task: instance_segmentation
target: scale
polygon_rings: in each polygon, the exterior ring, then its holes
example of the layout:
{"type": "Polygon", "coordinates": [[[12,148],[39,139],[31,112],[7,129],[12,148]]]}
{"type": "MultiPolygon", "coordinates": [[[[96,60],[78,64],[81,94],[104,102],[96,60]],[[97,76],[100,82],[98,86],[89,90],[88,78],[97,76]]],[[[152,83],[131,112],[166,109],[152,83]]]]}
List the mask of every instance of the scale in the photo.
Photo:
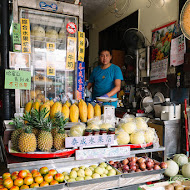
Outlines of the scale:
{"type": "MultiPolygon", "coordinates": [[[[114,118],[115,118],[115,106],[109,105],[104,105],[103,108],[104,120],[107,121],[105,120],[110,120],[114,118]]],[[[96,97],[96,100],[100,102],[109,103],[111,104],[111,102],[115,102],[119,99],[118,98],[102,97],[96,97]]]]}

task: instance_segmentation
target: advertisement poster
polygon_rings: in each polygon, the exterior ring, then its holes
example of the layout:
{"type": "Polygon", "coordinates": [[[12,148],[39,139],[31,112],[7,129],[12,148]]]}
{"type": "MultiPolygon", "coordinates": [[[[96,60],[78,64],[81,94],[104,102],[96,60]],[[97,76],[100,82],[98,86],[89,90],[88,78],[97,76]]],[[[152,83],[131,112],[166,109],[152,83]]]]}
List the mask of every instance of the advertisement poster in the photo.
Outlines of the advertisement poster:
{"type": "Polygon", "coordinates": [[[4,83],[5,89],[19,89],[30,90],[31,88],[31,73],[30,71],[14,70],[6,69],[5,72],[5,85],[4,83]]]}
{"type": "Polygon", "coordinates": [[[77,68],[77,100],[84,99],[84,95],[85,83],[85,62],[82,62],[78,61],[77,68]]]}
{"type": "Polygon", "coordinates": [[[9,52],[9,67],[12,68],[30,68],[30,54],[24,53],[9,52]]]}
{"type": "Polygon", "coordinates": [[[160,60],[164,59],[168,57],[170,53],[171,42],[174,29],[174,27],[176,23],[176,21],[175,21],[161,27],[157,28],[152,31],[152,44],[153,48],[152,49],[151,62],[159,61],[160,60]]]}
{"type": "Polygon", "coordinates": [[[176,66],[180,65],[184,63],[184,55],[186,51],[186,49],[185,38],[183,34],[174,39],[172,39],[171,44],[170,59],[170,66],[176,66]]]}
{"type": "Polygon", "coordinates": [[[160,60],[156,62],[152,62],[151,65],[150,77],[150,81],[151,85],[153,83],[166,82],[167,78],[168,61],[168,58],[166,59],[160,60]]]}

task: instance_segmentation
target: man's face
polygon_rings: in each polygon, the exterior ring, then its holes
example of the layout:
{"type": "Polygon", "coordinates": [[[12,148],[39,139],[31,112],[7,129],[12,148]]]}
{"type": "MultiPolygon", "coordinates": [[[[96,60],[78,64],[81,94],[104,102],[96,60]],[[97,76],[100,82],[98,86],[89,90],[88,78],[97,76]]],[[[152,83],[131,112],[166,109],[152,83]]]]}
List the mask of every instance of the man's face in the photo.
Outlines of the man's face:
{"type": "Polygon", "coordinates": [[[112,56],[111,56],[109,51],[102,51],[100,55],[100,62],[104,65],[105,65],[109,64],[112,58],[112,56]]]}

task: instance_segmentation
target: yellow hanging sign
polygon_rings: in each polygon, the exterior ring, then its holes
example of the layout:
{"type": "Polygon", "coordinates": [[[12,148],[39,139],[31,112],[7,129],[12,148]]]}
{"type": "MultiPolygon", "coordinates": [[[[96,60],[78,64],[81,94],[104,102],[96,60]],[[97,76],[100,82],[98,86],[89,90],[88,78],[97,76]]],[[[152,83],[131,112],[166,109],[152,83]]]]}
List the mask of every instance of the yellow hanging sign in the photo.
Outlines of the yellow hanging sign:
{"type": "Polygon", "coordinates": [[[46,46],[47,50],[52,52],[55,51],[55,43],[46,43],[46,46]]]}
{"type": "Polygon", "coordinates": [[[50,76],[55,76],[55,67],[53,67],[49,65],[48,67],[47,65],[47,75],[50,76]]]}
{"type": "Polygon", "coordinates": [[[74,70],[75,66],[76,49],[76,38],[72,37],[68,37],[67,42],[67,51],[66,66],[66,70],[74,70]]]}
{"type": "Polygon", "coordinates": [[[85,33],[83,32],[78,32],[78,61],[84,62],[85,48],[85,33]]]}
{"type": "Polygon", "coordinates": [[[21,33],[22,48],[22,52],[25,53],[31,53],[31,49],[30,34],[30,24],[29,19],[22,18],[20,19],[21,33]]]}

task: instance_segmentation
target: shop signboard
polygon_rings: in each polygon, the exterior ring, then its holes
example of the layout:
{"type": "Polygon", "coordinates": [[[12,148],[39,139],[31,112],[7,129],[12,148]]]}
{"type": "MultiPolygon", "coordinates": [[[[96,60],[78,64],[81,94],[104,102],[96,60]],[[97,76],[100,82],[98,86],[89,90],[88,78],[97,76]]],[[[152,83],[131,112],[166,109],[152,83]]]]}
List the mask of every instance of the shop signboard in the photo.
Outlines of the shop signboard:
{"type": "Polygon", "coordinates": [[[76,49],[76,38],[72,37],[68,37],[67,42],[67,50],[66,65],[66,70],[74,70],[75,66],[76,49]]]}
{"type": "Polygon", "coordinates": [[[85,33],[83,32],[78,32],[78,61],[80,61],[84,62],[85,48],[85,33]]]}
{"type": "Polygon", "coordinates": [[[21,52],[21,37],[20,24],[18,23],[13,23],[12,26],[12,37],[13,51],[16,52],[21,52]]]}
{"type": "Polygon", "coordinates": [[[77,100],[84,99],[85,97],[84,98],[85,83],[85,62],[78,61],[77,68],[77,100]]]}
{"type": "Polygon", "coordinates": [[[75,155],[76,160],[80,160],[93,159],[107,157],[113,157],[126,156],[130,155],[130,147],[128,146],[124,147],[119,147],[103,148],[90,149],[76,150],[75,155]]]}
{"type": "Polygon", "coordinates": [[[29,19],[22,18],[20,19],[21,31],[22,47],[22,52],[25,53],[31,53],[31,48],[30,33],[30,24],[29,19]]]}
{"type": "Polygon", "coordinates": [[[5,72],[5,83],[4,85],[5,89],[17,89],[30,90],[31,88],[31,73],[30,71],[14,70],[6,69],[5,72]]]}

